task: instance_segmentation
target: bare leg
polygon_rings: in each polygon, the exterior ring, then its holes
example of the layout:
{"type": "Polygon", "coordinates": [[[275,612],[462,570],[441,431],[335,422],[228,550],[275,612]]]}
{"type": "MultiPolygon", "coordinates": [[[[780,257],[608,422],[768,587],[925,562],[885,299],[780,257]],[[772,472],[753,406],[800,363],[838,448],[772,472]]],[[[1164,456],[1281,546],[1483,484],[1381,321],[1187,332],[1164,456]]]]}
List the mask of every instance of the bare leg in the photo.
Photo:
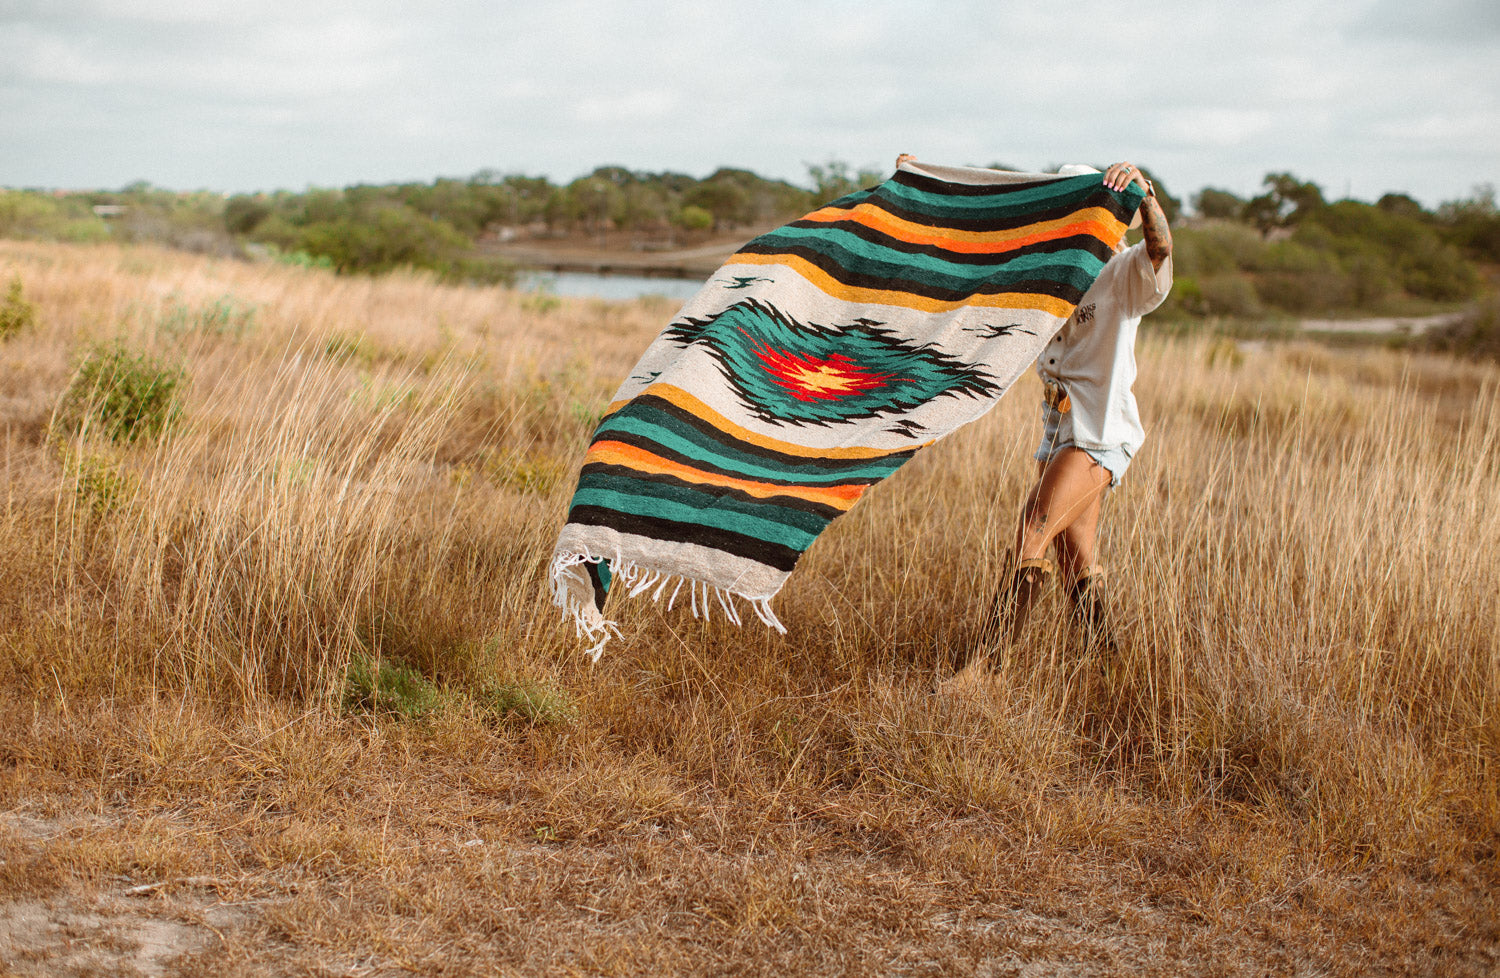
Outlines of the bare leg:
{"type": "Polygon", "coordinates": [[[1096,543],[1103,493],[1094,496],[1088,507],[1053,540],[1074,620],[1082,627],[1087,645],[1092,649],[1110,654],[1116,651],[1117,645],[1110,619],[1103,567],[1098,565],[1096,543]]]}
{"type": "Polygon", "coordinates": [[[1110,480],[1110,473],[1079,448],[1065,448],[1039,467],[1039,478],[1024,507],[1017,532],[1015,573],[1003,597],[999,616],[1003,630],[1013,643],[1019,636],[1031,606],[1052,573],[1044,559],[1049,546],[1058,542],[1059,556],[1070,579],[1089,565],[1078,561],[1091,561],[1102,495],[1110,480]]]}
{"type": "Polygon", "coordinates": [[[1079,544],[1091,560],[1093,553],[1093,544],[1103,492],[1110,482],[1111,474],[1080,449],[1071,446],[1059,452],[1048,462],[1040,466],[1040,479],[1028,498],[1017,533],[1016,552],[1019,560],[1044,557],[1048,547],[1058,535],[1082,520],[1079,530],[1070,544],[1079,544]]]}
{"type": "Polygon", "coordinates": [[[1097,531],[1102,507],[1103,493],[1094,496],[1083,512],[1054,538],[1053,543],[1064,582],[1076,582],[1097,564],[1097,531]]]}
{"type": "MultiPolygon", "coordinates": [[[[1038,481],[1028,495],[1017,531],[1016,562],[1012,573],[998,596],[995,616],[987,625],[980,645],[993,646],[1002,640],[1016,641],[1032,604],[1053,574],[1045,557],[1048,547],[1056,542],[1069,581],[1088,567],[1094,553],[1094,542],[1103,492],[1111,480],[1110,473],[1079,448],[1066,448],[1047,462],[1038,462],[1038,481]]],[[[955,662],[963,675],[985,668],[982,661],[971,661],[967,653],[955,662]]]]}

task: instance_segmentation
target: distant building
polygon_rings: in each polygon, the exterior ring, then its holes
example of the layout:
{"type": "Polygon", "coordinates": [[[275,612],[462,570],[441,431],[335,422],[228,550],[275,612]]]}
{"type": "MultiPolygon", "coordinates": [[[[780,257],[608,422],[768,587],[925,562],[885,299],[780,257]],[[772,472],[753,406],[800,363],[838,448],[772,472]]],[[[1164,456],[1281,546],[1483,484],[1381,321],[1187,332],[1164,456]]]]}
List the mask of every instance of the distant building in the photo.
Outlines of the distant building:
{"type": "Polygon", "coordinates": [[[122,216],[127,210],[126,206],[115,204],[100,204],[91,206],[93,212],[97,217],[108,219],[122,216]]]}

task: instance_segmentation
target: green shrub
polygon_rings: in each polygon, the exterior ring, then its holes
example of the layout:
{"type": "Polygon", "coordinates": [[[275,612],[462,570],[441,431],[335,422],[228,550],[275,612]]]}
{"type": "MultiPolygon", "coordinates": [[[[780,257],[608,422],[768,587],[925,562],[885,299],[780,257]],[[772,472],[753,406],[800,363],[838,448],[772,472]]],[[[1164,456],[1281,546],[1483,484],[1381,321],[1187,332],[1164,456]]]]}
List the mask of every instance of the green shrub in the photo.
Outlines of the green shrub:
{"type": "Polygon", "coordinates": [[[692,231],[706,231],[713,227],[714,219],[713,214],[708,210],[699,206],[690,204],[681,208],[675,222],[682,229],[692,231]]]}
{"type": "Polygon", "coordinates": [[[1477,304],[1451,325],[1431,329],[1422,335],[1420,346],[1430,349],[1475,358],[1483,358],[1500,361],[1500,294],[1493,294],[1477,304]]]}
{"type": "Polygon", "coordinates": [[[434,261],[431,266],[443,281],[454,283],[466,283],[513,286],[518,278],[518,268],[513,262],[500,256],[482,255],[459,255],[450,259],[434,261]]]}
{"type": "Polygon", "coordinates": [[[13,278],[8,288],[4,301],[0,303],[0,340],[5,340],[31,327],[35,321],[35,306],[24,298],[21,279],[17,276],[13,278]]]}
{"type": "Polygon", "coordinates": [[[1268,245],[1254,229],[1242,224],[1220,222],[1198,227],[1174,229],[1173,265],[1175,274],[1188,276],[1242,271],[1255,267],[1268,245]]]}
{"type": "Polygon", "coordinates": [[[80,194],[60,199],[38,191],[0,190],[0,237],[18,239],[63,241],[84,243],[105,240],[111,235],[105,222],[93,213],[80,194]]]}
{"type": "Polygon", "coordinates": [[[481,712],[501,720],[515,718],[533,724],[542,725],[571,723],[577,716],[577,708],[566,694],[543,684],[522,681],[493,683],[485,686],[473,700],[481,712]]]}
{"type": "Polygon", "coordinates": [[[1243,366],[1244,356],[1235,340],[1229,337],[1219,337],[1209,345],[1205,355],[1205,362],[1209,367],[1224,366],[1232,370],[1243,366]]]}
{"type": "Polygon", "coordinates": [[[547,287],[544,286],[528,293],[521,301],[522,308],[538,315],[547,315],[559,309],[563,304],[561,299],[547,287]]]}
{"type": "Polygon", "coordinates": [[[311,269],[333,270],[334,266],[332,259],[325,255],[314,255],[302,250],[285,252],[275,249],[273,253],[275,259],[278,263],[295,267],[311,269]]]}
{"type": "Polygon", "coordinates": [[[1254,285],[1247,276],[1230,272],[1219,275],[1205,275],[1197,284],[1198,313],[1211,317],[1237,317],[1243,320],[1259,317],[1266,312],[1254,285]]]}
{"type": "Polygon", "coordinates": [[[179,393],[186,380],[186,373],[178,366],[168,365],[147,354],[133,354],[122,343],[93,347],[85,356],[61,400],[56,415],[56,424],[60,430],[73,434],[87,429],[96,430],[115,442],[133,442],[140,438],[160,435],[181,412],[179,393]]]}
{"type": "Polygon", "coordinates": [[[212,336],[240,338],[253,330],[256,308],[252,305],[243,305],[229,294],[195,309],[175,300],[165,307],[158,322],[158,331],[174,337],[190,333],[199,333],[212,336]]]}
{"type": "Polygon", "coordinates": [[[445,704],[443,694],[415,669],[390,658],[374,658],[364,655],[356,655],[351,658],[345,678],[343,706],[346,711],[395,716],[404,719],[417,719],[435,712],[445,704]]]}
{"type": "Polygon", "coordinates": [[[103,516],[115,511],[138,490],[138,482],[130,475],[120,470],[112,459],[104,455],[66,450],[63,459],[65,472],[73,484],[75,497],[79,505],[88,509],[97,516],[103,516]]]}
{"type": "Polygon", "coordinates": [[[356,334],[345,332],[331,333],[324,345],[324,354],[335,361],[351,361],[367,368],[374,365],[380,356],[374,344],[370,342],[364,334],[356,334]]]}

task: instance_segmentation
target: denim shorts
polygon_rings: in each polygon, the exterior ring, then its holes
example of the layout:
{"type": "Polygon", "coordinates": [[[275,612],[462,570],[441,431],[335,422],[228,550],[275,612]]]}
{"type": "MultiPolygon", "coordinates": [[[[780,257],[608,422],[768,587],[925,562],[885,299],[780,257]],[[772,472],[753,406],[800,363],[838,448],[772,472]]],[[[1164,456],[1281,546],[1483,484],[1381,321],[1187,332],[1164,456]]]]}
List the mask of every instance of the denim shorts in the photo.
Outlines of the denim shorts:
{"type": "Polygon", "coordinates": [[[1042,407],[1044,426],[1043,437],[1033,457],[1039,461],[1046,462],[1063,449],[1071,447],[1079,448],[1111,473],[1111,487],[1118,487],[1131,460],[1131,451],[1123,445],[1106,448],[1090,448],[1076,445],[1073,439],[1071,414],[1061,412],[1055,407],[1044,403],[1042,407]]]}

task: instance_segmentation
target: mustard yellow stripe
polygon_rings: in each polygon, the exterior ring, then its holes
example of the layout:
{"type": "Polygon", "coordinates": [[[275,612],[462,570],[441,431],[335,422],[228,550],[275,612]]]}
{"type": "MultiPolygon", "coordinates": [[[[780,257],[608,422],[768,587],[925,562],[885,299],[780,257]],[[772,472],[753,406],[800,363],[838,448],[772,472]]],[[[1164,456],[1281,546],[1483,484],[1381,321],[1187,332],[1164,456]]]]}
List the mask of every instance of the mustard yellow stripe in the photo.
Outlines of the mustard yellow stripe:
{"type": "MultiPolygon", "coordinates": [[[[737,439],[755,446],[788,455],[810,458],[851,459],[864,459],[879,458],[912,451],[932,442],[896,449],[881,449],[862,447],[813,448],[779,440],[749,430],[733,422],[686,391],[672,384],[654,383],[635,396],[648,393],[661,398],[706,421],[715,428],[737,439]]],[[[629,399],[612,402],[605,413],[606,417],[629,403],[629,399]]]]}
{"type": "Polygon", "coordinates": [[[845,285],[818,267],[797,255],[789,254],[768,255],[739,253],[728,260],[731,264],[782,265],[792,268],[821,291],[833,298],[851,302],[895,306],[931,313],[951,311],[966,306],[1041,310],[1065,320],[1073,312],[1074,305],[1056,297],[1030,293],[1002,293],[991,295],[978,295],[956,300],[939,300],[902,291],[870,289],[845,285]]]}

